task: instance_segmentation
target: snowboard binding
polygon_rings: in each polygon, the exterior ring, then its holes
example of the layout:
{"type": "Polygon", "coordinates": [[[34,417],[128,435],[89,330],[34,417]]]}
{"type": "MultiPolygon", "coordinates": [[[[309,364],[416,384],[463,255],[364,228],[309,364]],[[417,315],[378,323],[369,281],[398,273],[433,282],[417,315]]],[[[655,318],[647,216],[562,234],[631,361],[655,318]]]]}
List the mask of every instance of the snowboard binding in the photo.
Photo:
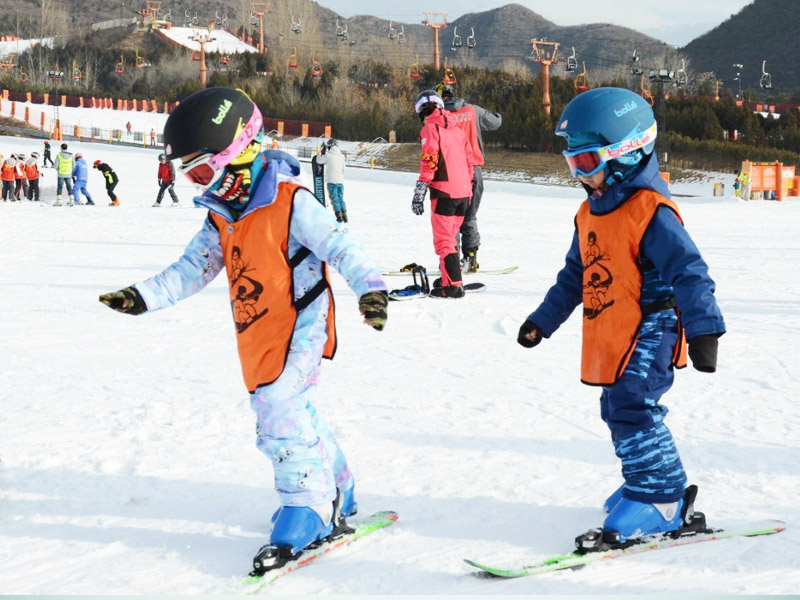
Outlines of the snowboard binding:
{"type": "Polygon", "coordinates": [[[412,263],[406,266],[400,271],[412,273],[414,283],[401,289],[392,290],[389,294],[389,299],[399,299],[422,294],[427,295],[431,290],[426,270],[423,266],[412,263]]]}
{"type": "Polygon", "coordinates": [[[691,536],[702,533],[710,533],[714,531],[707,527],[704,513],[694,511],[694,503],[698,490],[697,485],[690,485],[685,489],[683,506],[681,510],[681,526],[676,530],[620,541],[618,532],[610,531],[600,528],[595,528],[575,537],[576,553],[581,554],[592,552],[603,552],[610,550],[622,549],[660,539],[666,538],[677,539],[682,537],[691,536]]]}

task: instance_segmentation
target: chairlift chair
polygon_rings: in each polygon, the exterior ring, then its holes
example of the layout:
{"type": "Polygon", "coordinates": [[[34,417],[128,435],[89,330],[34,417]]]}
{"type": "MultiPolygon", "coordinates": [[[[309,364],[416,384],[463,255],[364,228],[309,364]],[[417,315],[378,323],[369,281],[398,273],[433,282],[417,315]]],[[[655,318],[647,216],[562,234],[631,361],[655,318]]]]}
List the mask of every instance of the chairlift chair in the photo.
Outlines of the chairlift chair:
{"type": "Polygon", "coordinates": [[[310,69],[310,73],[314,79],[318,79],[322,76],[323,72],[322,66],[315,58],[314,54],[312,52],[312,65],[310,69]]]}
{"type": "Polygon", "coordinates": [[[124,56],[120,55],[120,60],[115,66],[115,72],[118,74],[124,74],[125,70],[124,67],[124,56]]]}
{"type": "Polygon", "coordinates": [[[200,62],[201,60],[201,54],[199,50],[193,50],[192,53],[192,60],[196,62],[200,62]]]}
{"type": "Polygon", "coordinates": [[[397,32],[396,31],[393,27],[393,23],[391,20],[389,26],[388,38],[391,40],[395,40],[397,36],[397,32]]]}
{"type": "Polygon", "coordinates": [[[404,25],[401,24],[401,29],[397,34],[397,39],[398,43],[404,43],[406,40],[404,30],[404,25]]]}
{"type": "Polygon", "coordinates": [[[467,48],[469,49],[473,49],[476,45],[476,41],[474,33],[474,28],[471,28],[471,34],[467,39],[467,48]]]}
{"type": "Polygon", "coordinates": [[[651,107],[655,105],[655,100],[650,91],[644,87],[644,75],[642,72],[640,82],[640,88],[639,92],[642,97],[648,102],[651,107]]]}
{"type": "Polygon", "coordinates": [[[457,79],[453,69],[447,66],[447,59],[445,56],[444,65],[444,75],[442,81],[443,84],[448,85],[454,85],[457,83],[457,79]]]}
{"type": "Polygon", "coordinates": [[[344,30],[340,25],[338,17],[336,20],[336,36],[340,38],[344,37],[344,30]]]}
{"type": "Polygon", "coordinates": [[[631,75],[638,76],[643,75],[643,71],[638,65],[639,60],[640,58],[637,54],[637,50],[634,50],[631,60],[631,75]]]}
{"type": "Polygon", "coordinates": [[[688,77],[685,68],[685,59],[681,59],[681,67],[676,73],[675,77],[676,85],[679,87],[685,87],[688,82],[688,77]]]}
{"type": "Polygon", "coordinates": [[[72,74],[72,79],[75,81],[80,81],[82,78],[82,74],[80,70],[81,69],[73,69],[72,74]]]}
{"type": "Polygon", "coordinates": [[[575,89],[580,93],[589,90],[588,82],[586,76],[586,70],[585,61],[582,61],[583,71],[576,75],[574,82],[575,89]]]}
{"type": "Polygon", "coordinates": [[[19,81],[24,84],[28,82],[28,76],[27,74],[22,67],[20,67],[18,77],[19,77],[19,81]]]}
{"type": "Polygon", "coordinates": [[[251,26],[256,27],[258,27],[259,23],[259,19],[258,18],[253,10],[251,10],[250,20],[251,26]]]}
{"type": "Polygon", "coordinates": [[[193,17],[192,18],[192,24],[197,25],[199,22],[198,14],[199,13],[195,12],[193,17]]]}
{"type": "Polygon", "coordinates": [[[417,53],[416,58],[416,62],[408,67],[408,76],[413,80],[417,80],[421,78],[422,74],[419,63],[419,56],[417,53]]]}
{"type": "Polygon", "coordinates": [[[292,24],[291,26],[291,30],[296,34],[301,34],[302,32],[302,25],[301,20],[299,17],[296,23],[292,14],[291,19],[292,24]]]}
{"type": "Polygon", "coordinates": [[[454,31],[454,35],[452,43],[452,50],[455,51],[463,45],[461,36],[457,34],[457,32],[458,26],[455,26],[454,31]]]}
{"type": "Polygon", "coordinates": [[[231,60],[231,55],[226,53],[224,53],[220,55],[220,65],[224,67],[226,67],[230,64],[231,60]]]}
{"type": "Polygon", "coordinates": [[[288,60],[287,65],[290,68],[295,69],[298,67],[297,50],[294,46],[293,51],[288,60]]]}
{"type": "Polygon", "coordinates": [[[771,75],[765,69],[766,59],[762,63],[762,75],[760,81],[760,87],[763,89],[772,89],[771,75]]]}
{"type": "Polygon", "coordinates": [[[576,71],[578,66],[577,61],[575,49],[576,48],[572,47],[572,55],[567,58],[565,68],[565,72],[572,72],[576,71]]]}

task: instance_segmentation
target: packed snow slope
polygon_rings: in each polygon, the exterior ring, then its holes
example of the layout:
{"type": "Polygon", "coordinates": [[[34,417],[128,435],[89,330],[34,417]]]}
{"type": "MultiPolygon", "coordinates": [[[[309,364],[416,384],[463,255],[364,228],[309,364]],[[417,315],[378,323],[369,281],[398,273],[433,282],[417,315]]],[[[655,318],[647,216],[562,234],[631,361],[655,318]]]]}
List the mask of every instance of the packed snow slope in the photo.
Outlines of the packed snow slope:
{"type": "MultiPolygon", "coordinates": [[[[719,369],[713,376],[685,368],[664,400],[690,481],[699,485],[698,507],[717,526],[768,518],[786,520],[789,529],[772,537],[728,540],[632,556],[569,571],[504,582],[474,577],[463,557],[512,565],[570,550],[575,535],[602,523],[601,503],[621,482],[619,466],[598,407],[599,390],[579,383],[580,317],[576,314],[551,338],[530,351],[515,344],[518,327],[541,300],[563,263],[581,194],[577,189],[489,181],[480,213],[482,267],[520,266],[513,275],[472,277],[487,284],[487,291],[458,301],[423,299],[390,305],[387,329],[379,333],[363,325],[355,298],[339,275],[334,275],[340,345],[335,360],[325,362],[316,403],[337,434],[357,479],[357,498],[362,515],[391,508],[401,514],[398,523],[281,579],[266,591],[283,594],[711,594],[793,594],[800,588],[800,408],[796,398],[800,384],[800,289],[798,285],[800,203],[711,198],[711,179],[702,185],[676,185],[677,200],[689,230],[708,261],[729,331],[720,341],[719,369]]],[[[254,553],[268,539],[269,519],[278,505],[270,462],[255,449],[254,420],[239,368],[225,278],[171,309],[136,317],[115,313],[96,301],[99,295],[153,275],[178,258],[206,215],[190,203],[191,188],[178,185],[179,207],[150,208],[156,194],[157,150],[72,143],[89,161],[104,159],[119,172],[121,207],[108,207],[99,173],[91,171],[89,187],[98,206],[53,207],[55,174],[46,168],[42,203],[1,203],[0,271],[0,590],[6,594],[236,594],[254,553]]],[[[435,268],[429,219],[410,212],[414,175],[350,169],[344,185],[351,229],[382,268],[394,269],[413,261],[435,268]]],[[[41,142],[0,137],[0,153],[41,151],[41,142]]],[[[408,277],[393,277],[391,288],[411,283],[408,277]]]]}

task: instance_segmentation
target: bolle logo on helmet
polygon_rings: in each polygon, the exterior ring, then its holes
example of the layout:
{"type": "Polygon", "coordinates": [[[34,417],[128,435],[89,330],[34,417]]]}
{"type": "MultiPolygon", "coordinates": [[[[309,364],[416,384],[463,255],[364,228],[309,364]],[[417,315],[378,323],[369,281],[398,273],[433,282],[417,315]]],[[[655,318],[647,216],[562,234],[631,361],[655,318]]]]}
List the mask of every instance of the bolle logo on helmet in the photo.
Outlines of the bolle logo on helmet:
{"type": "Polygon", "coordinates": [[[217,116],[211,121],[216,125],[220,125],[229,111],[233,104],[230,100],[226,99],[219,107],[217,116]]]}
{"type": "Polygon", "coordinates": [[[636,102],[632,100],[632,101],[628,102],[620,109],[614,109],[615,114],[618,118],[623,116],[632,110],[634,110],[637,106],[636,102]]]}

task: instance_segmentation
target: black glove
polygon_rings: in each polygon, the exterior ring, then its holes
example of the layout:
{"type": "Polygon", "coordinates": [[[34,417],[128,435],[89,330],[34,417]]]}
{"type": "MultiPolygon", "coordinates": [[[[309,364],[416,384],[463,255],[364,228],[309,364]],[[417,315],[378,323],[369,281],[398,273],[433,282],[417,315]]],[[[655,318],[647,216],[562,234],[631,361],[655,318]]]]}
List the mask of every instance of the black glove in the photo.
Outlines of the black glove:
{"type": "Polygon", "coordinates": [[[378,292],[369,292],[360,297],[359,302],[359,308],[360,312],[364,317],[364,323],[371,326],[378,331],[382,331],[386,325],[387,316],[388,294],[384,291],[378,292]]]}
{"type": "Polygon", "coordinates": [[[128,287],[121,290],[104,294],[99,297],[99,301],[113,309],[119,312],[134,315],[139,315],[147,311],[147,307],[143,298],[136,288],[132,287],[128,287]]]}
{"type": "Polygon", "coordinates": [[[412,201],[412,212],[416,215],[422,215],[424,212],[424,201],[426,192],[428,187],[426,183],[422,181],[418,181],[416,184],[412,201]]]}
{"type": "Polygon", "coordinates": [[[702,372],[711,373],[716,371],[718,345],[718,335],[700,335],[688,341],[688,354],[695,369],[702,372]]]}
{"type": "Polygon", "coordinates": [[[517,341],[520,345],[526,348],[532,348],[539,344],[543,336],[541,328],[530,320],[526,320],[520,328],[517,341]],[[536,332],[536,337],[532,340],[524,336],[532,332],[536,332]]]}

